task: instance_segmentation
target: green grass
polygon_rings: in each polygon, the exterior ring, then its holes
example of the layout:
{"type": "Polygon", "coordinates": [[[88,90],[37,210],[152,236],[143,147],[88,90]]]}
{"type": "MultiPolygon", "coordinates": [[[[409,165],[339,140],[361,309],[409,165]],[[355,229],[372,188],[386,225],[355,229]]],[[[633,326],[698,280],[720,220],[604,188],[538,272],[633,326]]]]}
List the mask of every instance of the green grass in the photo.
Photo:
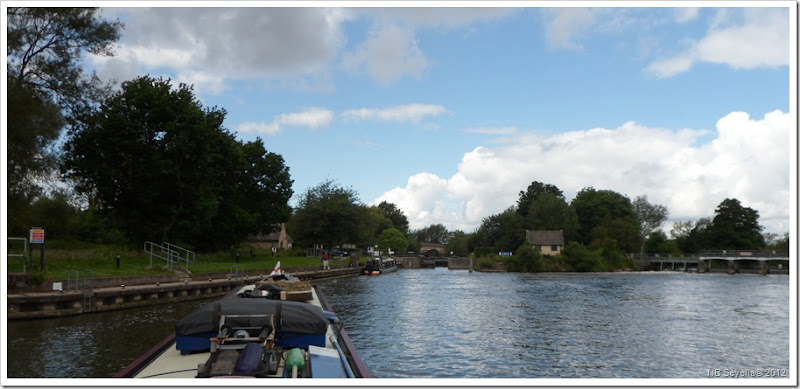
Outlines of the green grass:
{"type": "MultiPolygon", "coordinates": [[[[174,273],[166,265],[165,260],[155,257],[151,260],[141,247],[131,247],[127,246],[91,244],[80,242],[64,242],[54,241],[46,243],[45,252],[45,271],[42,276],[44,280],[58,280],[66,278],[76,271],[82,276],[91,271],[96,278],[168,274],[174,273]],[[116,266],[116,255],[120,256],[120,267],[116,266]]],[[[296,256],[297,253],[282,252],[276,257],[270,252],[245,245],[235,250],[207,254],[197,253],[194,262],[187,267],[194,274],[228,272],[238,267],[239,271],[263,270],[265,274],[273,269],[277,261],[281,261],[281,269],[311,269],[321,267],[320,259],[312,257],[296,256]]],[[[26,266],[27,273],[38,273],[40,266],[40,246],[35,245],[26,266]]],[[[7,265],[7,272],[21,272],[23,268],[23,260],[19,258],[8,258],[7,265]]],[[[339,263],[334,258],[332,265],[339,263]]]]}

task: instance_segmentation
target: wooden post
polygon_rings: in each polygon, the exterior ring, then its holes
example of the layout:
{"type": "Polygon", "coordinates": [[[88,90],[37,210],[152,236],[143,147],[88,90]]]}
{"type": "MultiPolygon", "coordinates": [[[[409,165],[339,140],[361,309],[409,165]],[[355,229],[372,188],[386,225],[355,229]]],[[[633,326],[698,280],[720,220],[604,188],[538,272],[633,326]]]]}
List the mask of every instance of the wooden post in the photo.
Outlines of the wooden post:
{"type": "Polygon", "coordinates": [[[759,274],[761,275],[765,275],[769,274],[769,266],[768,261],[760,261],[759,274]]]}
{"type": "Polygon", "coordinates": [[[739,272],[739,267],[737,262],[733,260],[728,260],[728,266],[727,273],[730,274],[735,274],[739,272]]]}

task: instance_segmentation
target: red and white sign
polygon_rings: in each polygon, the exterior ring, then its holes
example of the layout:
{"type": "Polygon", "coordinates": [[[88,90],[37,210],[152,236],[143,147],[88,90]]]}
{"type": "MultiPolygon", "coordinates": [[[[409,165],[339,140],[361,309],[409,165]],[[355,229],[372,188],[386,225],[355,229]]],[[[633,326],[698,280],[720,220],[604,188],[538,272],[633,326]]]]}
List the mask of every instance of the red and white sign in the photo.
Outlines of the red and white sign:
{"type": "Polygon", "coordinates": [[[39,227],[34,227],[30,229],[30,237],[29,242],[33,244],[34,243],[43,244],[45,239],[44,237],[45,231],[43,228],[39,227]]]}

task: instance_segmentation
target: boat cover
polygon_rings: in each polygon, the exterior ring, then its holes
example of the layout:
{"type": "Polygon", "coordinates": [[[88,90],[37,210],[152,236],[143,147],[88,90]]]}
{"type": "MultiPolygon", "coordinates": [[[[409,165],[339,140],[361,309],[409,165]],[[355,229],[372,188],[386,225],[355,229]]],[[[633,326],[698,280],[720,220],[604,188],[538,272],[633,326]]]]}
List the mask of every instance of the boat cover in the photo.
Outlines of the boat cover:
{"type": "Polygon", "coordinates": [[[222,315],[275,315],[275,323],[276,331],[280,331],[313,334],[323,334],[327,331],[328,322],[321,308],[307,303],[302,302],[262,299],[224,298],[199,308],[176,323],[176,336],[199,334],[207,332],[219,331],[219,320],[222,315]]]}

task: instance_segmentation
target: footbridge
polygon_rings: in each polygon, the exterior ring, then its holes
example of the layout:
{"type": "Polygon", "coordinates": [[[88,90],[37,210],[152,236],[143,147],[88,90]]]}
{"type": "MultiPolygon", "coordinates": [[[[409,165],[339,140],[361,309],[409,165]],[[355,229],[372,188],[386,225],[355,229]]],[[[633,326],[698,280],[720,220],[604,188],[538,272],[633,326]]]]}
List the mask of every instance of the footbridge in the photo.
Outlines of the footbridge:
{"type": "Polygon", "coordinates": [[[710,272],[715,262],[720,267],[719,262],[723,263],[722,267],[730,274],[739,273],[744,263],[758,263],[758,274],[768,274],[772,272],[788,273],[790,258],[788,251],[765,250],[707,250],[691,255],[682,255],[678,256],[650,254],[641,259],[653,270],[671,270],[694,271],[701,273],[710,272]]]}

